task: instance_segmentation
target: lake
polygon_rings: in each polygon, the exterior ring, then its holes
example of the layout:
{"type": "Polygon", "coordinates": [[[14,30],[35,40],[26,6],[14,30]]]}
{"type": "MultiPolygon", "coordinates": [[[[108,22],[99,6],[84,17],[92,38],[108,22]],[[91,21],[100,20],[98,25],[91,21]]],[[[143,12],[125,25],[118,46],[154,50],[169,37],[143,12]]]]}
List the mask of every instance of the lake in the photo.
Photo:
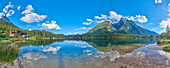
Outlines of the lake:
{"type": "Polygon", "coordinates": [[[51,41],[53,40],[39,41],[21,43],[17,45],[21,49],[18,54],[18,58],[20,62],[21,67],[26,68],[143,68],[166,68],[170,67],[170,53],[166,52],[162,50],[153,50],[146,48],[149,46],[156,45],[156,40],[117,40],[102,39],[98,40],[63,40],[51,41]]]}

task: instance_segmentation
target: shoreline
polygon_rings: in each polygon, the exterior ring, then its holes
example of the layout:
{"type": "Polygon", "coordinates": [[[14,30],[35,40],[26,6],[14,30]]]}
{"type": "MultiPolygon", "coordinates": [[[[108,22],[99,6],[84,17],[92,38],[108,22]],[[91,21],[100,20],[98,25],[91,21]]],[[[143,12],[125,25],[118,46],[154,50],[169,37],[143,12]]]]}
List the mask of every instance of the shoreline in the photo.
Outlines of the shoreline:
{"type": "Polygon", "coordinates": [[[147,47],[148,49],[155,50],[163,50],[164,47],[168,45],[157,46],[159,45],[154,45],[152,46],[147,47]]]}
{"type": "Polygon", "coordinates": [[[21,68],[19,59],[18,58],[12,62],[14,63],[12,64],[0,62],[0,68],[21,68]]]}

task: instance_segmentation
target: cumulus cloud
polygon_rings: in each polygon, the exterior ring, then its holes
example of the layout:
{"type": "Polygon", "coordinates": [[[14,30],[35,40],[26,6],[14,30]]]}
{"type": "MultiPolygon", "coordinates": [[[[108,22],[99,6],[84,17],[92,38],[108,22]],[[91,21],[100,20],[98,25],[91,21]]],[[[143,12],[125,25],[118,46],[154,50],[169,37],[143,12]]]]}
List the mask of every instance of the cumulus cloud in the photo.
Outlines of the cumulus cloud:
{"type": "Polygon", "coordinates": [[[94,22],[92,19],[87,19],[87,22],[83,22],[83,25],[89,25],[93,23],[100,23],[106,20],[115,20],[119,21],[122,17],[128,18],[130,20],[136,21],[142,23],[144,23],[148,21],[149,20],[145,17],[147,16],[140,15],[136,15],[136,17],[130,16],[123,16],[119,14],[114,11],[110,11],[109,14],[110,16],[105,15],[101,14],[101,16],[94,16],[94,20],[95,18],[94,22]]]}
{"type": "Polygon", "coordinates": [[[14,4],[13,6],[11,3],[10,1],[9,4],[5,6],[5,8],[3,10],[4,13],[8,13],[7,12],[9,8],[13,8],[14,4]]]}
{"type": "Polygon", "coordinates": [[[50,29],[57,30],[61,29],[59,25],[56,24],[56,21],[52,21],[52,22],[48,24],[44,23],[42,23],[42,24],[41,27],[42,25],[41,29],[50,29]]]}
{"type": "Polygon", "coordinates": [[[21,13],[24,14],[29,14],[33,12],[34,8],[33,9],[32,5],[27,5],[26,10],[21,13]]]}
{"type": "Polygon", "coordinates": [[[13,8],[15,6],[11,4],[11,2],[9,2],[9,4],[4,7],[6,8],[3,8],[3,12],[0,13],[0,18],[3,18],[1,17],[6,15],[7,17],[11,16],[16,12],[14,10],[10,10],[8,11],[9,8],[13,8]]]}
{"type": "Polygon", "coordinates": [[[46,15],[39,15],[35,13],[30,13],[32,14],[26,14],[24,17],[20,18],[20,20],[25,22],[28,23],[39,22],[43,20],[48,16],[46,15]]]}
{"type": "Polygon", "coordinates": [[[130,20],[137,21],[141,23],[147,22],[149,20],[145,17],[147,16],[136,15],[136,17],[131,16],[130,19],[130,20]]]}
{"type": "Polygon", "coordinates": [[[87,17],[87,21],[93,22],[92,21],[92,19],[88,19],[87,17]]]}
{"type": "Polygon", "coordinates": [[[73,30],[87,30],[92,28],[80,27],[82,28],[76,29],[73,30]]]}
{"type": "Polygon", "coordinates": [[[170,18],[166,19],[168,20],[164,20],[160,23],[161,27],[166,28],[168,24],[169,26],[170,24],[170,18]]]}
{"type": "Polygon", "coordinates": [[[155,3],[162,3],[162,0],[155,0],[155,3]]]}
{"type": "Polygon", "coordinates": [[[8,17],[13,15],[15,12],[14,10],[9,10],[9,11],[6,16],[8,17]]]}
{"type": "Polygon", "coordinates": [[[101,17],[97,16],[95,16],[95,19],[107,19],[108,18],[107,15],[105,15],[101,14],[101,17]]]}
{"type": "Polygon", "coordinates": [[[115,13],[117,12],[112,11],[108,12],[110,13],[110,17],[109,18],[111,19],[115,19],[120,20],[122,16],[122,15],[115,13]]]}
{"type": "Polygon", "coordinates": [[[89,25],[93,22],[83,22],[83,25],[89,25]]]}
{"type": "Polygon", "coordinates": [[[6,13],[7,13],[7,11],[4,7],[3,12],[6,13]]]}
{"type": "Polygon", "coordinates": [[[21,6],[19,6],[18,5],[17,10],[20,10],[21,6]]]}
{"type": "Polygon", "coordinates": [[[34,11],[34,7],[33,9],[32,5],[28,5],[26,8],[26,10],[21,13],[26,15],[19,19],[22,21],[23,21],[27,23],[39,22],[44,20],[47,16],[48,15],[38,15],[37,13],[33,13],[34,11]]]}
{"type": "Polygon", "coordinates": [[[169,15],[170,17],[170,2],[168,5],[168,9],[169,15]]]}
{"type": "Polygon", "coordinates": [[[89,25],[94,21],[92,19],[88,19],[87,17],[87,22],[83,22],[83,25],[89,25]]]}

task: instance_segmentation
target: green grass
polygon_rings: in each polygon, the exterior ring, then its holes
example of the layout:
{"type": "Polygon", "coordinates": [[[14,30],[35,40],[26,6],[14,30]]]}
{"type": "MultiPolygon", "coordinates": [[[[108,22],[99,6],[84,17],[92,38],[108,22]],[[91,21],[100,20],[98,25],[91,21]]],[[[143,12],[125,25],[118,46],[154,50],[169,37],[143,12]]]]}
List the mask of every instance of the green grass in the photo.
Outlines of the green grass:
{"type": "Polygon", "coordinates": [[[17,55],[18,57],[19,48],[17,47],[5,45],[0,45],[0,62],[5,63],[7,63],[12,64],[15,59],[16,61],[17,55]]]}
{"type": "Polygon", "coordinates": [[[10,43],[12,43],[12,41],[8,40],[3,40],[1,41],[0,42],[1,44],[10,43]]]}

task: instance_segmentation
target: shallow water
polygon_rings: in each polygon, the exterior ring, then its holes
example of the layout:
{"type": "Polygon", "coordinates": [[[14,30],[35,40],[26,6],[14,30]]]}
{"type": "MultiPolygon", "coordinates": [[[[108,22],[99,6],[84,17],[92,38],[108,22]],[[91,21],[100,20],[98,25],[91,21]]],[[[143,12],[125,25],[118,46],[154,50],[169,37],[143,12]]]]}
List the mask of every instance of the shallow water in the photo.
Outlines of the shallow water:
{"type": "Polygon", "coordinates": [[[25,46],[21,47],[21,50],[18,55],[19,59],[21,63],[22,67],[27,68],[145,68],[166,68],[170,67],[170,61],[169,63],[170,57],[170,53],[162,51],[163,50],[153,50],[146,48],[149,46],[156,45],[156,40],[151,40],[153,41],[148,40],[144,40],[126,41],[116,41],[100,40],[84,41],[78,40],[80,41],[72,40],[66,40],[64,41],[56,42],[49,44],[34,46],[34,45],[25,46]]]}

